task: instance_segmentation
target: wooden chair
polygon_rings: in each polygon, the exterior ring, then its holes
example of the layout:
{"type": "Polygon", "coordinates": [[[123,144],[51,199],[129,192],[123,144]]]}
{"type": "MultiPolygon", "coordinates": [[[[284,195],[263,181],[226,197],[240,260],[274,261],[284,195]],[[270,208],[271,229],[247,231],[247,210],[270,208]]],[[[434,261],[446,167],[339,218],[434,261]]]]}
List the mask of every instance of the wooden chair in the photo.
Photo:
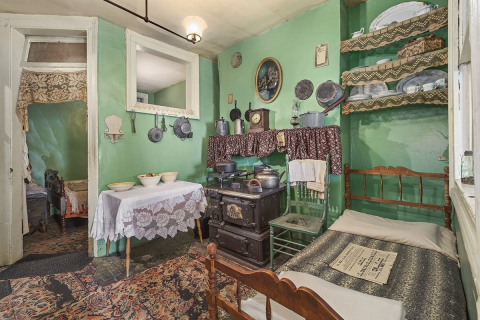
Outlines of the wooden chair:
{"type": "Polygon", "coordinates": [[[296,200],[291,200],[291,184],[288,165],[289,159],[288,154],[286,157],[287,183],[287,208],[285,213],[281,216],[269,222],[270,228],[270,269],[273,270],[273,258],[275,253],[282,253],[293,257],[294,254],[286,251],[288,248],[296,253],[315,240],[321,232],[326,220],[326,216],[328,208],[329,184],[330,180],[329,175],[329,155],[327,156],[326,163],[325,183],[324,199],[318,199],[318,192],[306,188],[307,182],[296,182],[296,187],[293,187],[296,200]],[[292,232],[308,235],[306,237],[311,237],[311,241],[300,239],[293,239],[292,232]],[[309,214],[299,213],[299,210],[309,209],[309,214]],[[282,229],[276,236],[275,229],[282,229]],[[292,207],[296,207],[296,213],[292,212],[292,207]],[[284,238],[285,235],[288,235],[288,239],[284,238]]]}

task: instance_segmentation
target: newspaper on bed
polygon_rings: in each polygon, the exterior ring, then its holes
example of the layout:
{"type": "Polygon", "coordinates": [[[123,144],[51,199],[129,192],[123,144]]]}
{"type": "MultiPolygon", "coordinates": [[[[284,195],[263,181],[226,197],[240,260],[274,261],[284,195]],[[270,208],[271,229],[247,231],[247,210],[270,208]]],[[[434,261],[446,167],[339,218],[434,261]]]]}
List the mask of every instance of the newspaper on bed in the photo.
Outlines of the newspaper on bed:
{"type": "Polygon", "coordinates": [[[386,284],[391,270],[396,259],[397,253],[377,250],[350,243],[343,251],[330,265],[332,268],[349,275],[355,277],[381,284],[386,284]]]}

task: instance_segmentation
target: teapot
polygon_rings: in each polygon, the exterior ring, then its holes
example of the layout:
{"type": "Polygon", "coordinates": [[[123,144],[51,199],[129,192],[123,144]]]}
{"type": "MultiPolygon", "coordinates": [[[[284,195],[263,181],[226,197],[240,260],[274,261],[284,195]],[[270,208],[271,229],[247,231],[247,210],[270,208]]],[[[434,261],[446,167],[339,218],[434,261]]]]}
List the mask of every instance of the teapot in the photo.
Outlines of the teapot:
{"type": "Polygon", "coordinates": [[[229,135],[229,125],[227,119],[226,121],[223,117],[219,120],[217,120],[215,121],[216,131],[216,136],[227,135],[229,135]]]}
{"type": "Polygon", "coordinates": [[[270,189],[273,188],[278,188],[280,183],[281,178],[285,172],[286,171],[282,172],[279,176],[277,173],[278,169],[266,168],[260,172],[255,175],[255,179],[259,180],[262,188],[270,189]]]}
{"type": "Polygon", "coordinates": [[[364,29],[363,27],[358,31],[354,32],[351,34],[352,38],[352,39],[363,35],[364,33],[364,29]]]}

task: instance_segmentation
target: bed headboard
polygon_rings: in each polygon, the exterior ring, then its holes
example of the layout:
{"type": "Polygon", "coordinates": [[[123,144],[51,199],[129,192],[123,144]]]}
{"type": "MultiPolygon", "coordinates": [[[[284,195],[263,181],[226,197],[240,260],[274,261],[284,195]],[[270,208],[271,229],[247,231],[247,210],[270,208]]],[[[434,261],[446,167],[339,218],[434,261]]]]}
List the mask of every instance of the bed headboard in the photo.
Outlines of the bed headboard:
{"type": "Polygon", "coordinates": [[[345,192],[346,208],[350,210],[350,199],[354,199],[374,202],[422,208],[444,211],[445,228],[451,230],[451,215],[452,209],[449,191],[449,170],[448,166],[444,167],[444,173],[430,173],[416,172],[403,167],[389,167],[379,166],[369,170],[350,169],[350,166],[347,162],[344,169],[345,179],[345,192]],[[436,205],[423,203],[423,185],[422,178],[435,178],[444,180],[444,205],[436,205]],[[419,188],[420,202],[403,201],[402,194],[402,177],[419,177],[419,188]],[[399,180],[399,200],[385,199],[383,189],[383,175],[394,176],[398,176],[399,180]],[[381,198],[367,196],[367,190],[366,175],[379,175],[380,177],[381,198]],[[350,174],[363,174],[364,195],[352,195],[350,192],[350,174]]]}

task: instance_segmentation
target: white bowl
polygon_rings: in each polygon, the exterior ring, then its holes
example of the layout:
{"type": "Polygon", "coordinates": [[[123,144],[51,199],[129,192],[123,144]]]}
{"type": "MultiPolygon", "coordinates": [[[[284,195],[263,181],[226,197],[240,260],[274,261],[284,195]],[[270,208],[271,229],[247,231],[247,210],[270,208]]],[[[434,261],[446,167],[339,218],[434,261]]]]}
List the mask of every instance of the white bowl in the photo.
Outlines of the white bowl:
{"type": "Polygon", "coordinates": [[[178,175],[178,172],[163,172],[165,173],[161,173],[161,178],[164,183],[173,183],[176,179],[178,175]]]}
{"type": "Polygon", "coordinates": [[[137,176],[144,187],[152,187],[156,186],[159,182],[162,175],[162,174],[157,175],[159,176],[147,177],[146,177],[144,173],[143,175],[139,175],[137,176]]]}
{"type": "Polygon", "coordinates": [[[114,183],[107,185],[110,189],[115,191],[116,192],[125,191],[130,189],[136,184],[133,182],[122,182],[118,183],[114,183]]]}

